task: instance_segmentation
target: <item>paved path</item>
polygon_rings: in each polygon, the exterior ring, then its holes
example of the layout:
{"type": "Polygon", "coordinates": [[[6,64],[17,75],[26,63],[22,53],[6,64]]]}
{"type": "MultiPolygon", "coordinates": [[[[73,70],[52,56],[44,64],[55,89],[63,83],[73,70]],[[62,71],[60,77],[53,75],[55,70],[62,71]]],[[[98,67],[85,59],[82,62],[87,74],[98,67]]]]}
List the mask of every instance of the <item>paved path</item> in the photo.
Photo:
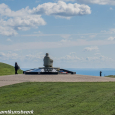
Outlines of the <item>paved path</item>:
{"type": "Polygon", "coordinates": [[[103,77],[94,76],[84,75],[76,75],[78,74],[74,75],[70,75],[72,74],[66,75],[28,75],[21,74],[17,75],[14,75],[0,76],[0,87],[2,86],[14,84],[24,82],[111,82],[115,81],[115,78],[103,77]]]}

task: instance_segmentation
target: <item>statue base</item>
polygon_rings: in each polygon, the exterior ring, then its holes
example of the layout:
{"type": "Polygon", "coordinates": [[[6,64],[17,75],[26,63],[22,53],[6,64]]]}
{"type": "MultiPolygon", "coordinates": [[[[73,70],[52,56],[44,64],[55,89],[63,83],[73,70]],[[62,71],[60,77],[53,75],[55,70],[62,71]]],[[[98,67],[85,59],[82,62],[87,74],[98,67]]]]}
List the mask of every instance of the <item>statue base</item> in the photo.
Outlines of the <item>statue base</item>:
{"type": "Polygon", "coordinates": [[[38,68],[32,69],[24,71],[23,70],[23,74],[32,74],[43,75],[47,74],[46,75],[54,74],[52,75],[63,74],[76,74],[76,72],[68,71],[70,70],[61,69],[57,67],[42,67],[38,68]]]}
{"type": "Polygon", "coordinates": [[[44,70],[44,72],[57,72],[61,69],[57,67],[40,67],[38,68],[44,70]]]}

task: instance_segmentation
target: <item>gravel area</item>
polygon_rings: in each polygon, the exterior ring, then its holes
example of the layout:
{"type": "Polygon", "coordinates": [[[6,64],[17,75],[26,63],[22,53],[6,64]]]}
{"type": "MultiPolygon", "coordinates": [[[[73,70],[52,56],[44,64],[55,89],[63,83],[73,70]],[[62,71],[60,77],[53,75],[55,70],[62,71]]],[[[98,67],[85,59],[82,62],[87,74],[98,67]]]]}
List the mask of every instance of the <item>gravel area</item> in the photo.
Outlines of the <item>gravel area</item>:
{"type": "Polygon", "coordinates": [[[82,75],[75,74],[73,75],[70,74],[66,75],[68,74],[63,75],[59,74],[60,75],[32,75],[18,74],[19,75],[14,75],[0,76],[0,87],[2,86],[14,84],[24,82],[114,82],[115,80],[115,78],[103,77],[96,76],[82,75]]]}

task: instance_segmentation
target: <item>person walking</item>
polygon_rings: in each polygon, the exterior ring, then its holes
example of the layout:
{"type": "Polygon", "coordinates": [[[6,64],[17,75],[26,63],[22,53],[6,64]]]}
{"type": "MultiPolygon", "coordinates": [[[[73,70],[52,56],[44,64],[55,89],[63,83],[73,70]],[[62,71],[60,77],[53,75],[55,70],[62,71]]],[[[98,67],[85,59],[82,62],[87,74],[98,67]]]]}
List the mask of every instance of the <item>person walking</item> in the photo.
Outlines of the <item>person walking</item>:
{"type": "Polygon", "coordinates": [[[18,68],[19,70],[20,68],[17,63],[16,61],[15,63],[15,68],[14,66],[15,70],[15,74],[19,74],[17,72],[18,68]]]}

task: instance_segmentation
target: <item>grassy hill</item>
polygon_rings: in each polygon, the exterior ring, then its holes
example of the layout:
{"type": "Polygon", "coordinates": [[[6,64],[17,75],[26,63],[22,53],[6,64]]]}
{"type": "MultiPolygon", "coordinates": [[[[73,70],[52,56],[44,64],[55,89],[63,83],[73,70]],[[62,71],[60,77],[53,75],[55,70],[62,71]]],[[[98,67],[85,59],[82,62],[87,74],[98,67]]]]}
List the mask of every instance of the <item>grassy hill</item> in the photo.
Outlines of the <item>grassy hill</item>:
{"type": "Polygon", "coordinates": [[[110,77],[115,78],[115,75],[109,75],[107,76],[104,77],[110,77]]]}
{"type": "Polygon", "coordinates": [[[0,111],[8,111],[6,110],[18,111],[22,110],[25,111],[29,111],[33,110],[34,111],[34,115],[115,115],[115,82],[93,82],[95,83],[87,82],[88,83],[82,82],[77,82],[71,83],[73,82],[68,83],[64,82],[28,82],[24,83],[21,83],[8,86],[0,87],[0,111]]]}
{"type": "MultiPolygon", "coordinates": [[[[0,76],[5,75],[11,75],[15,74],[15,68],[12,66],[11,65],[0,62],[0,76]]],[[[23,74],[23,71],[22,70],[18,70],[18,74],[23,74]]]]}

